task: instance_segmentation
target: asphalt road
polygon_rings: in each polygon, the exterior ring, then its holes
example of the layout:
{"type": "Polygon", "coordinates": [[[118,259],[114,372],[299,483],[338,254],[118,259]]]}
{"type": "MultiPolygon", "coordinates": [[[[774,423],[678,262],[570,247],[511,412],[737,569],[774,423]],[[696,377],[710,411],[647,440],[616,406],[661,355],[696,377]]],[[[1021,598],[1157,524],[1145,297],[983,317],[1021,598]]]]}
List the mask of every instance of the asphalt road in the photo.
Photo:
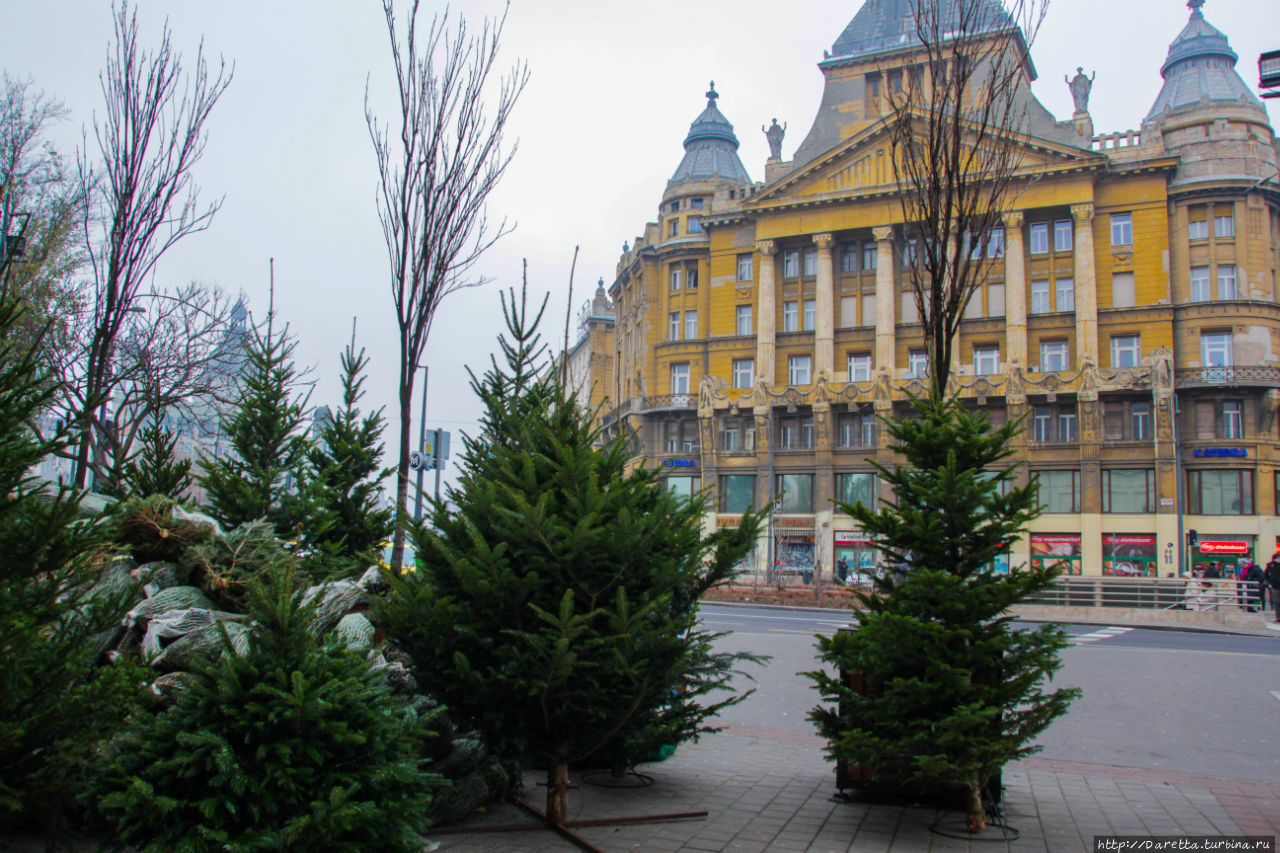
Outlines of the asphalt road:
{"type": "MultiPolygon", "coordinates": [[[[1280,782],[1280,638],[1084,625],[1067,625],[1073,645],[1065,651],[1056,684],[1083,687],[1084,695],[1041,736],[1042,757],[1154,769],[1166,769],[1232,778],[1280,782]]],[[[767,667],[748,667],[756,683],[739,678],[738,689],[756,688],[755,694],[720,715],[725,722],[815,731],[806,714],[820,700],[810,681],[797,674],[817,667],[813,634],[831,633],[851,622],[838,612],[787,611],[714,604],[703,606],[703,624],[709,629],[729,632],[718,648],[773,655],[767,667]]]]}

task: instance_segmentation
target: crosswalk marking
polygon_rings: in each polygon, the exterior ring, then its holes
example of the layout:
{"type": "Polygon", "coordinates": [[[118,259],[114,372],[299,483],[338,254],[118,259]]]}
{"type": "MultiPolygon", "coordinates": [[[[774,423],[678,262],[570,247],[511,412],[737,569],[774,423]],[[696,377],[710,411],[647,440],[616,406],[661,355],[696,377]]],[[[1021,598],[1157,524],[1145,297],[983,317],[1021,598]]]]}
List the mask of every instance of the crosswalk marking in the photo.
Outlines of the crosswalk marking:
{"type": "Polygon", "coordinates": [[[1132,631],[1133,627],[1108,626],[1086,634],[1071,637],[1070,641],[1070,645],[1079,645],[1085,643],[1091,643],[1113,638],[1132,631]]]}
{"type": "Polygon", "coordinates": [[[1280,702],[1280,690],[1273,690],[1269,693],[1280,702]]]}

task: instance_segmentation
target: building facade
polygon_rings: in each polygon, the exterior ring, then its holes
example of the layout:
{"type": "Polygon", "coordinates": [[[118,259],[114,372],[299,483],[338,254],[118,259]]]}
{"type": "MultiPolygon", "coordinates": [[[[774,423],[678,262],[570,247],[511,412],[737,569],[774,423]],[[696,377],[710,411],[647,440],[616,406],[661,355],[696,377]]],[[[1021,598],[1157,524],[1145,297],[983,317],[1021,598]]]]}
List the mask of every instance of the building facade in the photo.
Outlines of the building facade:
{"type": "MultiPolygon", "coordinates": [[[[1192,0],[1190,19],[1174,39],[1162,68],[1163,85],[1138,130],[1096,134],[1088,113],[1089,79],[1074,80],[1075,115],[1059,122],[1030,93],[1036,70],[1027,58],[1021,92],[1027,123],[1015,200],[987,245],[968,247],[985,265],[985,279],[968,306],[957,343],[953,390],[997,423],[1027,415],[1015,452],[1024,476],[1038,475],[1046,511],[1011,549],[1009,560],[1067,559],[1074,574],[1167,575],[1206,561],[1267,560],[1280,542],[1280,206],[1276,140],[1261,102],[1239,76],[1230,43],[1192,0]]],[[[889,160],[890,93],[921,61],[914,25],[900,0],[867,0],[820,64],[826,85],[818,116],[790,160],[781,159],[782,128],[773,127],[763,181],[753,183],[737,154],[738,142],[713,86],[684,143],[685,155],[661,196],[658,218],[622,254],[610,290],[616,322],[609,430],[629,437],[638,463],[662,467],[671,490],[709,493],[708,528],[734,525],[748,506],[775,506],[771,529],[752,557],[755,564],[830,568],[841,555],[860,568],[877,565],[877,553],[832,500],[875,502],[886,497],[871,463],[895,464],[877,418],[905,412],[908,393],[922,391],[928,361],[907,268],[914,249],[889,160]]],[[[1003,38],[1022,39],[1011,20],[1003,38]]]]}

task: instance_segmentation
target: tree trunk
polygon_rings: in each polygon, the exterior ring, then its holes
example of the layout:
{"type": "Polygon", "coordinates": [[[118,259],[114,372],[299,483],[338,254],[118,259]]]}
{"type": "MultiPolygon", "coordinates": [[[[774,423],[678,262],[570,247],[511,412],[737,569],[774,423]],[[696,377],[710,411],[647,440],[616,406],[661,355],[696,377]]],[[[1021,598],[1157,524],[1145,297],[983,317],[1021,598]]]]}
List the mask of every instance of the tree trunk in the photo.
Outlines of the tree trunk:
{"type": "Polygon", "coordinates": [[[971,781],[968,786],[967,803],[967,827],[970,832],[978,832],[986,828],[985,813],[981,797],[982,787],[977,781],[971,781]]]}
{"type": "Polygon", "coordinates": [[[611,776],[615,778],[620,778],[625,775],[627,768],[627,763],[623,754],[619,751],[614,751],[611,762],[611,776]]]}
{"type": "Polygon", "coordinates": [[[557,758],[551,765],[548,771],[546,810],[547,819],[554,825],[563,826],[567,819],[567,796],[569,787],[568,762],[557,758]]]}
{"type": "Polygon", "coordinates": [[[403,559],[407,513],[409,474],[409,462],[412,408],[412,388],[413,378],[410,372],[406,383],[405,377],[406,371],[402,365],[399,399],[400,407],[400,432],[396,484],[395,522],[390,567],[392,571],[398,573],[402,567],[403,559]]]}

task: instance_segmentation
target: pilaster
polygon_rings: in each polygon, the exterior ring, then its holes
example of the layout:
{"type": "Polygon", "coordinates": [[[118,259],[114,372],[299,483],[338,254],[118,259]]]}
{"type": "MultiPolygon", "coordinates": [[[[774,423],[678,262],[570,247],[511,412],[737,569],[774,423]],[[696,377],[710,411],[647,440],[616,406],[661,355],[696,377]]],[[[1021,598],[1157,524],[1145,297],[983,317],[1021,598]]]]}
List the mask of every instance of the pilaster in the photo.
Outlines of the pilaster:
{"type": "Polygon", "coordinates": [[[759,284],[756,309],[757,319],[757,338],[756,373],[768,387],[776,384],[775,358],[776,338],[776,315],[775,256],[777,248],[773,240],[756,241],[756,250],[758,254],[759,284]]]}
{"type": "Polygon", "coordinates": [[[889,226],[873,227],[873,234],[877,242],[876,303],[876,333],[875,368],[877,372],[886,371],[890,377],[895,376],[895,295],[893,228],[889,226]]]}
{"type": "Polygon", "coordinates": [[[1024,213],[1019,210],[1004,215],[1006,249],[1005,254],[1005,275],[1006,350],[1005,359],[1007,363],[1025,369],[1027,362],[1026,261],[1023,234],[1024,213]]]}
{"type": "Polygon", "coordinates": [[[834,297],[833,247],[835,241],[831,232],[813,235],[813,241],[817,247],[816,280],[816,301],[818,309],[816,313],[815,346],[814,358],[815,376],[824,370],[831,376],[834,372],[833,328],[836,308],[834,297]]]}
{"type": "Polygon", "coordinates": [[[1098,305],[1093,225],[1094,206],[1091,202],[1071,206],[1071,212],[1075,222],[1075,273],[1076,351],[1077,365],[1083,365],[1087,360],[1098,365],[1098,305]]]}

